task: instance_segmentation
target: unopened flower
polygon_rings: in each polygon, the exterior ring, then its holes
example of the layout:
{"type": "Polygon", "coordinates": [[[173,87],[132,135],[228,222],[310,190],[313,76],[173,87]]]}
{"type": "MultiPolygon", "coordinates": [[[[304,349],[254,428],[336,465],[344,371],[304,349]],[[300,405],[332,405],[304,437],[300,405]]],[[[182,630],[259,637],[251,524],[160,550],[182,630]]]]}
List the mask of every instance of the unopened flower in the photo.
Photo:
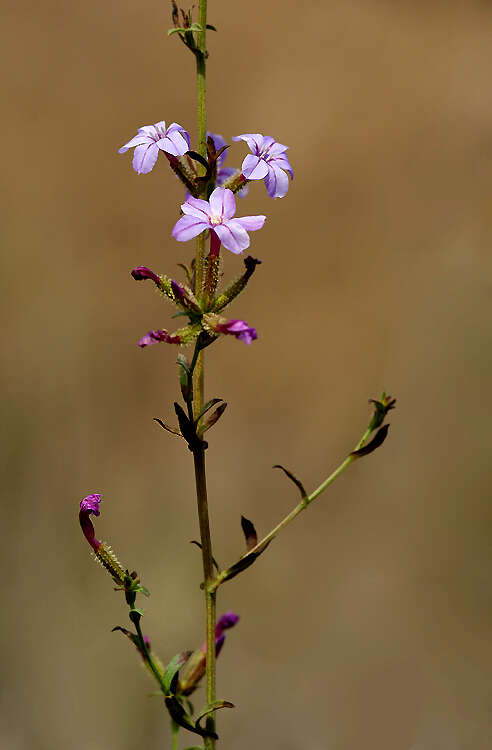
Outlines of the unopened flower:
{"type": "Polygon", "coordinates": [[[249,180],[257,180],[264,179],[266,188],[270,198],[285,197],[289,187],[288,173],[293,180],[293,170],[285,154],[288,147],[276,142],[274,138],[257,133],[253,134],[243,134],[232,138],[233,141],[245,140],[252,153],[247,155],[242,164],[242,174],[249,180]]]}
{"type": "Polygon", "coordinates": [[[188,241],[205,231],[210,230],[227,249],[236,254],[240,253],[250,245],[248,231],[254,231],[260,229],[267,218],[262,215],[233,218],[236,212],[235,198],[231,190],[217,186],[211,195],[209,201],[190,197],[180,206],[184,214],[175,225],[172,232],[173,237],[179,241],[188,241]]]}
{"type": "Polygon", "coordinates": [[[215,640],[216,656],[218,656],[223,646],[226,637],[224,631],[233,627],[237,624],[239,617],[235,612],[229,611],[222,615],[217,622],[215,629],[215,640]]]}
{"type": "Polygon", "coordinates": [[[80,502],[79,521],[85,537],[95,553],[95,557],[106,569],[110,574],[115,582],[120,585],[124,585],[128,572],[124,570],[111,548],[107,543],[99,541],[95,536],[95,531],[90,516],[100,516],[99,506],[101,499],[101,494],[92,494],[87,496],[80,502]]]}
{"type": "Polygon", "coordinates": [[[148,268],[144,266],[138,266],[130,272],[132,276],[135,280],[140,280],[151,279],[160,288],[161,282],[160,277],[148,268]]]}
{"type": "Polygon", "coordinates": [[[184,155],[190,149],[190,137],[188,132],[177,123],[173,123],[166,129],[165,121],[161,121],[153,125],[140,127],[136,136],[119,149],[118,153],[124,153],[134,146],[133,168],[139,174],[144,174],[150,172],[155,164],[160,150],[172,156],[176,157],[184,155]]]}
{"type": "Polygon", "coordinates": [[[156,330],[151,330],[140,339],[137,345],[142,348],[161,342],[176,344],[181,343],[181,337],[179,336],[169,334],[167,331],[160,329],[156,330]]]}
{"type": "MultiPolygon", "coordinates": [[[[202,648],[192,653],[186,664],[182,670],[179,685],[179,692],[183,695],[190,695],[196,688],[199,682],[205,673],[206,667],[206,643],[204,643],[202,648]]],[[[235,626],[239,620],[239,616],[233,612],[229,611],[221,616],[217,622],[215,629],[215,648],[216,656],[218,656],[223,646],[226,637],[224,631],[235,626]]]]}
{"type": "Polygon", "coordinates": [[[215,325],[214,330],[219,333],[233,335],[239,340],[249,345],[252,341],[257,339],[257,332],[255,328],[249,326],[245,321],[237,319],[233,319],[224,324],[219,323],[215,325]]]}
{"type": "Polygon", "coordinates": [[[96,552],[101,547],[101,542],[96,539],[94,527],[90,519],[90,515],[100,516],[99,505],[101,501],[101,494],[91,494],[83,499],[80,503],[79,520],[84,535],[91,546],[96,552]]]}

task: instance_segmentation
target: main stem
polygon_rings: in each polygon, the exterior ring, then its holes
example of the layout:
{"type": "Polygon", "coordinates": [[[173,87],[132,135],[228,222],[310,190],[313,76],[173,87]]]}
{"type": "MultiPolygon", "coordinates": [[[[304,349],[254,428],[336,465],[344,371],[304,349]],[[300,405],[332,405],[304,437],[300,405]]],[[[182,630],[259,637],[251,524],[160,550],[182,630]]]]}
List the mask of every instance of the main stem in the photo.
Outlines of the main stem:
{"type": "MultiPolygon", "coordinates": [[[[216,613],[216,593],[209,592],[209,586],[214,577],[213,560],[209,520],[204,448],[200,446],[193,451],[199,523],[202,549],[206,618],[206,692],[207,704],[212,704],[216,699],[215,676],[215,635],[216,613]]],[[[206,106],[206,44],[207,0],[199,0],[198,11],[198,22],[203,31],[197,33],[198,49],[196,56],[198,135],[198,151],[205,159],[207,155],[206,142],[207,125],[206,106]]],[[[197,415],[203,406],[204,398],[204,371],[203,352],[200,352],[193,375],[194,395],[194,414],[197,415]]],[[[195,263],[195,294],[200,299],[203,287],[205,248],[205,235],[203,233],[197,237],[195,263]]],[[[212,713],[207,719],[206,726],[211,733],[215,731],[215,720],[212,713]]],[[[210,737],[206,737],[205,744],[206,750],[215,750],[215,741],[210,737]]]]}

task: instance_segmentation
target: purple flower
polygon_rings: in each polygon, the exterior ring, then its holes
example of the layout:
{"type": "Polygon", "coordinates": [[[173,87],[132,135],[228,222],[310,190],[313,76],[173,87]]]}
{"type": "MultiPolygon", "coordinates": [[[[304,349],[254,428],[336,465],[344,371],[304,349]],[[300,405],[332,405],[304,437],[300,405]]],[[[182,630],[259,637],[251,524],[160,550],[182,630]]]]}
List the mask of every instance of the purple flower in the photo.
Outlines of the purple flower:
{"type": "Polygon", "coordinates": [[[217,324],[215,327],[215,332],[234,335],[239,340],[249,345],[252,341],[257,339],[257,332],[255,328],[248,326],[245,321],[237,319],[233,319],[224,324],[217,324]]]}
{"type": "Polygon", "coordinates": [[[100,516],[99,505],[101,501],[101,494],[91,494],[83,499],[80,503],[79,521],[83,532],[87,540],[96,553],[101,546],[101,542],[95,538],[95,531],[92,523],[90,519],[90,515],[100,516]]]}
{"type": "Polygon", "coordinates": [[[159,342],[171,343],[172,344],[177,344],[181,343],[181,336],[174,336],[170,334],[164,330],[160,329],[158,330],[151,330],[140,339],[137,345],[142,348],[152,345],[159,342]]]}
{"type": "Polygon", "coordinates": [[[161,281],[158,275],[156,274],[148,268],[143,266],[138,266],[130,272],[132,276],[135,280],[140,280],[151,279],[160,288],[161,281]]]}
{"type": "Polygon", "coordinates": [[[150,172],[155,164],[160,150],[175,157],[184,155],[190,149],[190,137],[187,131],[177,123],[173,123],[166,129],[165,121],[160,121],[154,125],[144,126],[138,129],[137,135],[119,149],[118,153],[124,153],[134,146],[133,168],[139,174],[144,174],[150,172]]]}
{"type": "Polygon", "coordinates": [[[217,236],[224,247],[237,255],[250,246],[248,231],[254,231],[260,229],[264,224],[266,217],[262,215],[234,218],[236,207],[234,196],[231,190],[217,186],[211,195],[209,201],[190,197],[180,206],[184,214],[175,225],[172,232],[173,237],[179,241],[186,241],[195,237],[206,230],[210,230],[217,236]]]}
{"type": "MultiPolygon", "coordinates": [[[[234,175],[238,173],[238,170],[232,167],[228,167],[224,166],[227,156],[227,150],[224,150],[217,159],[217,166],[216,185],[221,186],[227,180],[234,175]]],[[[223,146],[228,145],[222,135],[208,132],[207,136],[213,139],[216,152],[220,150],[223,146]]],[[[238,191],[237,195],[242,198],[246,196],[249,189],[246,184],[242,189],[238,191]]]]}
{"type": "Polygon", "coordinates": [[[264,179],[268,195],[273,198],[284,197],[288,191],[289,183],[287,172],[293,180],[292,168],[285,154],[288,147],[276,142],[272,137],[258,134],[243,134],[232,138],[233,142],[242,140],[246,142],[252,153],[247,155],[242,164],[242,174],[249,180],[255,180],[264,179]]]}

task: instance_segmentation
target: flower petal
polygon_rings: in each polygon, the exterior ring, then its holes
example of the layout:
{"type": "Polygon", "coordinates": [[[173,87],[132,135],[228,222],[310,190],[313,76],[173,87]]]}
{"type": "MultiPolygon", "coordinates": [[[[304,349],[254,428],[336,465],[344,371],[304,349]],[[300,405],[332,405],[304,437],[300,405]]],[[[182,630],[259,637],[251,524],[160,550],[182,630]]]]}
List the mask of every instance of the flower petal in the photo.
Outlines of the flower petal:
{"type": "Polygon", "coordinates": [[[276,156],[281,154],[287,151],[289,147],[284,145],[277,142],[274,142],[269,149],[269,154],[272,156],[276,156]]]}
{"type": "Polygon", "coordinates": [[[209,224],[191,215],[182,216],[175,225],[172,231],[172,235],[176,240],[181,242],[189,240],[197,236],[201,233],[209,228],[209,224]]]}
{"type": "Polygon", "coordinates": [[[188,195],[186,202],[180,206],[184,214],[196,217],[208,223],[211,215],[209,203],[202,199],[198,199],[188,195]]]}
{"type": "Polygon", "coordinates": [[[177,123],[173,122],[168,128],[165,135],[170,136],[174,132],[179,132],[182,136],[186,142],[188,146],[187,150],[191,149],[190,148],[190,136],[188,132],[182,126],[177,123]]]}
{"type": "Polygon", "coordinates": [[[268,173],[265,179],[265,185],[269,196],[273,198],[284,197],[288,191],[289,185],[289,180],[287,175],[284,171],[273,164],[268,166],[268,173]]]}
{"type": "Polygon", "coordinates": [[[143,126],[139,128],[138,129],[138,133],[143,133],[149,136],[150,137],[158,137],[158,134],[154,125],[147,125],[147,126],[143,126]]]}
{"type": "Polygon", "coordinates": [[[214,230],[224,246],[227,249],[235,254],[239,254],[244,250],[249,247],[250,243],[249,237],[245,229],[240,224],[238,219],[232,219],[225,223],[221,224],[214,227],[214,230]]]}
{"type": "Polygon", "coordinates": [[[147,134],[140,133],[135,136],[128,142],[117,151],[121,154],[129,150],[129,149],[140,145],[149,144],[153,142],[151,138],[147,134]]]}
{"type": "Polygon", "coordinates": [[[183,156],[189,149],[188,143],[179,131],[175,131],[168,134],[157,141],[157,144],[160,149],[174,156],[183,156]]]}
{"type": "Polygon", "coordinates": [[[269,165],[279,167],[289,173],[293,180],[293,171],[289,161],[285,154],[281,154],[274,157],[269,160],[269,165]]]}
{"type": "MultiPolygon", "coordinates": [[[[215,152],[219,151],[223,147],[228,145],[222,135],[209,132],[207,132],[207,137],[212,138],[214,144],[215,152]]],[[[217,158],[217,165],[218,171],[219,173],[227,157],[227,149],[217,158]]]]}
{"type": "Polygon", "coordinates": [[[133,169],[139,174],[145,174],[150,172],[155,164],[158,156],[159,150],[155,142],[150,144],[140,145],[135,148],[133,160],[133,169]]]}
{"type": "Polygon", "coordinates": [[[221,187],[216,187],[210,196],[209,200],[211,215],[213,216],[220,217],[226,220],[231,219],[234,215],[236,211],[236,206],[234,196],[231,190],[221,187]]]}
{"type": "Polygon", "coordinates": [[[263,141],[263,135],[259,133],[247,134],[243,134],[232,138],[233,141],[245,141],[253,153],[258,154],[261,148],[263,141]]]}
{"type": "Polygon", "coordinates": [[[233,220],[238,223],[247,231],[254,231],[258,230],[262,228],[266,220],[266,216],[262,215],[257,215],[255,216],[251,216],[239,217],[233,220]]]}
{"type": "Polygon", "coordinates": [[[243,161],[241,169],[242,173],[246,178],[251,180],[264,179],[268,173],[268,167],[266,162],[258,156],[252,154],[248,154],[243,161]]]}

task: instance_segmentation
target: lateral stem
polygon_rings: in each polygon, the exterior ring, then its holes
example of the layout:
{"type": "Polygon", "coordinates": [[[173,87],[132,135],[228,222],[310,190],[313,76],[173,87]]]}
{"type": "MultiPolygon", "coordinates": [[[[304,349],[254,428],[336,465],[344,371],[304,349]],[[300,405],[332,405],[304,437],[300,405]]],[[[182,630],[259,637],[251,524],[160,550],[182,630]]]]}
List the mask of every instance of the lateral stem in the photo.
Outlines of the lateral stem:
{"type": "MultiPolygon", "coordinates": [[[[346,458],[329,476],[325,481],[309,495],[303,498],[295,508],[276,526],[248,552],[248,555],[253,555],[260,551],[297,517],[314,500],[330,485],[334,482],[337,478],[356,458],[351,452],[346,458]]],[[[209,587],[209,593],[215,593],[219,587],[224,581],[224,574],[228,571],[221,571],[209,587]]],[[[371,434],[372,430],[368,428],[357,444],[354,450],[358,450],[364,445],[371,434]]]]}

